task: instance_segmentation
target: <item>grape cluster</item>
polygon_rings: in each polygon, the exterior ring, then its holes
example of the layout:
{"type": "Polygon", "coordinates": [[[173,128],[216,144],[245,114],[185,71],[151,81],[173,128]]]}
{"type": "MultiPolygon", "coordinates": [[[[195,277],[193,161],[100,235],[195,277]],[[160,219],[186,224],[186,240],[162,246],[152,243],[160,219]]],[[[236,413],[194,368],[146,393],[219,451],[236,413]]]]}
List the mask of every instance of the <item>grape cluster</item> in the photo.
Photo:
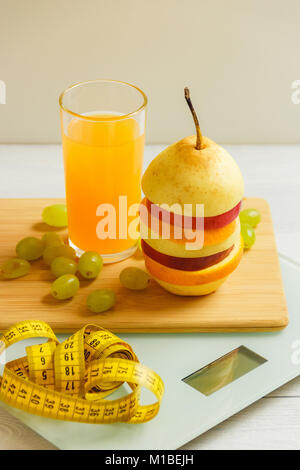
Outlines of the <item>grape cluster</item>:
{"type": "Polygon", "coordinates": [[[242,210],[239,215],[241,224],[241,233],[244,243],[245,249],[250,249],[254,244],[256,240],[255,228],[261,220],[261,215],[258,210],[251,208],[242,210]]]}
{"type": "MultiPolygon", "coordinates": [[[[77,292],[80,286],[79,278],[75,275],[78,273],[85,279],[89,280],[96,279],[102,270],[103,264],[102,257],[96,252],[92,251],[84,252],[77,262],[76,253],[72,247],[64,244],[60,236],[55,232],[46,232],[41,239],[34,237],[25,237],[17,243],[16,250],[17,257],[4,262],[1,268],[2,276],[6,279],[14,279],[25,275],[29,273],[31,268],[30,262],[43,258],[44,263],[49,267],[55,279],[51,286],[51,293],[54,298],[58,300],[66,300],[72,298],[77,292]]],[[[111,289],[98,289],[89,294],[87,301],[87,305],[90,310],[95,313],[103,312],[112,308],[116,302],[116,297],[115,292],[111,289]]],[[[123,286],[132,290],[141,290],[147,287],[149,280],[148,274],[141,269],[128,267],[124,269],[120,275],[120,281],[123,286]]],[[[42,215],[43,221],[50,226],[63,227],[67,225],[67,217],[66,206],[63,204],[55,204],[44,209],[42,215]]]]}

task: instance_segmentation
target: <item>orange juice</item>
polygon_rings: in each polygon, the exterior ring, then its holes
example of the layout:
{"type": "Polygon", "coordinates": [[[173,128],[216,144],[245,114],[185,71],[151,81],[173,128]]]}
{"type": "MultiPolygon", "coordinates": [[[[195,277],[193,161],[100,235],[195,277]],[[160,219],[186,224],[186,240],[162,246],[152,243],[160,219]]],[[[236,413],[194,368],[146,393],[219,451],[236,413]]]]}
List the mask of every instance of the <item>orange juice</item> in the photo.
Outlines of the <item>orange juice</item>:
{"type": "MultiPolygon", "coordinates": [[[[141,191],[140,187],[144,142],[144,130],[141,131],[138,122],[132,117],[124,118],[115,115],[95,114],[72,119],[63,133],[62,141],[64,158],[66,193],[68,215],[69,237],[72,244],[84,251],[92,250],[104,255],[119,253],[129,249],[136,244],[136,240],[127,236],[120,239],[120,218],[125,215],[119,213],[119,196],[127,196],[127,207],[139,203],[141,199],[141,191]],[[97,233],[97,226],[101,219],[98,208],[102,204],[108,204],[113,206],[115,210],[115,226],[116,238],[100,239],[97,233]]],[[[129,217],[126,213],[128,226],[133,216],[129,217]]]]}

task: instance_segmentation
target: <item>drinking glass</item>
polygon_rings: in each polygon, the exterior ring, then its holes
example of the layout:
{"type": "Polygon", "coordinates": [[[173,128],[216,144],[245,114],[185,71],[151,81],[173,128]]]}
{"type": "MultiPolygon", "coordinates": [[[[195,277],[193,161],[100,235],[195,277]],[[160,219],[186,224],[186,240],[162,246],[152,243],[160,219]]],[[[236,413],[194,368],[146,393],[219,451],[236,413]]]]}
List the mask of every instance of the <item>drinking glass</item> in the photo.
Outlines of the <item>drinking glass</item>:
{"type": "Polygon", "coordinates": [[[133,85],[119,81],[99,79],[74,85],[65,90],[59,98],[61,121],[65,179],[66,200],[68,215],[69,242],[79,255],[83,252],[92,250],[101,254],[105,263],[120,261],[133,254],[136,248],[138,236],[133,228],[138,226],[137,213],[134,209],[141,201],[141,179],[144,145],[147,98],[143,91],[133,85]]]}

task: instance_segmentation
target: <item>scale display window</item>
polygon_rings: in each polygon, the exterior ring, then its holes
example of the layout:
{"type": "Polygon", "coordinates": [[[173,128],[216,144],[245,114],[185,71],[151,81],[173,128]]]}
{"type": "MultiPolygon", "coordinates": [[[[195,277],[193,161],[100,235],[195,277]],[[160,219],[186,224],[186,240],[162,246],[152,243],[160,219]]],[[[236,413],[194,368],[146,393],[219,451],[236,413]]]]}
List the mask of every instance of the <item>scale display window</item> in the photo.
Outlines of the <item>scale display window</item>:
{"type": "Polygon", "coordinates": [[[268,361],[266,359],[244,346],[240,346],[188,376],[183,379],[183,381],[198,391],[207,396],[212,394],[263,364],[268,361]]]}

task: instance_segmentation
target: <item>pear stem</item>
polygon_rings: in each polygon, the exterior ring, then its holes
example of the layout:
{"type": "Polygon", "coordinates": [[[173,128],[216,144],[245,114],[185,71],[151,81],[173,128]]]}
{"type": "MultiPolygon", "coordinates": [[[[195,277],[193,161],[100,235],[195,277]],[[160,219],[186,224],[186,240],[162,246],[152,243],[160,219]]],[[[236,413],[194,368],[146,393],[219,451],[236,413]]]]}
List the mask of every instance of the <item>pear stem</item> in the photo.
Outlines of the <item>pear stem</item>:
{"type": "Polygon", "coordinates": [[[199,122],[195,111],[191,101],[190,96],[189,88],[185,87],[184,91],[184,95],[188,105],[191,111],[194,121],[196,129],[197,138],[196,143],[196,147],[194,147],[198,150],[200,150],[202,146],[202,138],[203,140],[202,134],[200,128],[199,122]]]}

